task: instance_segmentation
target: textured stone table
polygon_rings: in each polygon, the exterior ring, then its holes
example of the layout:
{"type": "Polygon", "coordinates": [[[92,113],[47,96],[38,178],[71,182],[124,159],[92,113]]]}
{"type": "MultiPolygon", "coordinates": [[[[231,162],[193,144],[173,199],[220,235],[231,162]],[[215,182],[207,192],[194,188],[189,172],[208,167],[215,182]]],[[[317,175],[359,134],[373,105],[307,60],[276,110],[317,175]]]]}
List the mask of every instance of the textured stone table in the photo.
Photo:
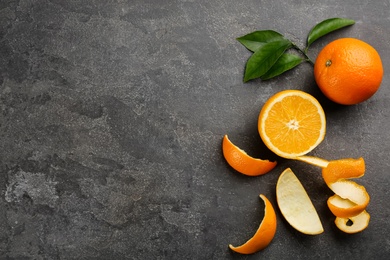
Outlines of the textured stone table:
{"type": "Polygon", "coordinates": [[[332,1],[296,1],[170,0],[78,0],[1,0],[0,8],[0,259],[386,259],[390,256],[389,199],[390,138],[388,133],[390,106],[389,0],[367,2],[362,0],[332,1]],[[385,73],[381,88],[370,100],[356,106],[339,106],[327,100],[319,91],[314,81],[311,64],[306,63],[276,79],[265,81],[255,80],[244,84],[242,80],[245,63],[250,53],[234,39],[255,30],[274,29],[304,48],[307,33],[315,24],[330,17],[344,17],[356,20],[356,24],[320,39],[312,47],[309,55],[314,59],[321,48],[334,39],[342,37],[356,37],[373,45],[382,56],[385,73]],[[366,187],[372,198],[367,211],[372,215],[370,225],[364,232],[353,235],[342,234],[334,225],[334,217],[326,207],[326,200],[332,194],[322,181],[319,168],[276,157],[264,147],[257,132],[257,116],[264,102],[273,94],[283,89],[300,89],[315,95],[324,107],[327,117],[327,137],[311,154],[327,159],[365,157],[367,169],[366,175],[357,181],[366,187]],[[251,256],[240,256],[228,250],[228,243],[238,245],[251,237],[262,219],[263,205],[258,196],[262,192],[276,207],[275,188],[277,177],[286,167],[291,167],[306,188],[322,220],[326,232],[317,236],[306,236],[292,229],[277,210],[278,229],[272,244],[263,251],[251,256]],[[221,152],[221,142],[224,134],[253,156],[278,161],[278,166],[270,173],[261,177],[252,178],[241,176],[226,164],[221,152]]]}

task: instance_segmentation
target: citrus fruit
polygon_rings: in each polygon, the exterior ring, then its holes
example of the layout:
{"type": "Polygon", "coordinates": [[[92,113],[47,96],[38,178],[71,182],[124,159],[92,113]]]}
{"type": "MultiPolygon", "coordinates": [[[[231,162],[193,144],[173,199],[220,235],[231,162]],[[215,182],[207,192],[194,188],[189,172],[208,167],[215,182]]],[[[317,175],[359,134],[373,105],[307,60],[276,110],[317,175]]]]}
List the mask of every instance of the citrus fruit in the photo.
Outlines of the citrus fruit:
{"type": "Polygon", "coordinates": [[[350,218],[341,218],[337,217],[335,220],[335,223],[338,228],[344,232],[349,233],[351,234],[360,232],[364,230],[368,226],[370,219],[370,215],[365,210],[358,215],[350,218]]]}
{"type": "Polygon", "coordinates": [[[299,90],[286,90],[277,93],[266,101],[259,115],[258,126],[258,130],[262,140],[267,147],[276,154],[282,157],[292,159],[306,154],[319,145],[324,138],[326,130],[326,121],[324,112],[319,102],[314,97],[309,94],[299,90]]]}
{"type": "Polygon", "coordinates": [[[260,194],[260,198],[264,201],[265,206],[264,211],[264,218],[260,224],[258,229],[254,235],[246,242],[240,246],[236,247],[230,244],[229,247],[232,250],[238,253],[245,254],[252,254],[263,249],[269,245],[274,237],[276,232],[276,228],[277,224],[275,211],[271,203],[264,195],[260,194]]]}
{"type": "Polygon", "coordinates": [[[379,89],[383,75],[383,69],[381,59],[377,51],[369,44],[357,39],[351,38],[343,38],[334,41],[325,46],[319,53],[314,66],[314,74],[317,84],[325,96],[337,103],[345,105],[353,105],[364,101],[371,97],[379,89]]]}
{"type": "Polygon", "coordinates": [[[316,210],[309,197],[305,189],[299,180],[290,168],[288,168],[279,176],[276,187],[276,192],[277,202],[281,212],[284,217],[291,226],[297,230],[305,234],[314,235],[324,232],[323,227],[316,210]]]}
{"type": "Polygon", "coordinates": [[[250,176],[256,176],[264,174],[272,170],[276,166],[277,162],[272,162],[268,160],[263,160],[251,157],[246,152],[235,145],[230,141],[227,135],[225,135],[222,144],[223,154],[225,158],[229,165],[237,171],[243,174],[250,176]]]}

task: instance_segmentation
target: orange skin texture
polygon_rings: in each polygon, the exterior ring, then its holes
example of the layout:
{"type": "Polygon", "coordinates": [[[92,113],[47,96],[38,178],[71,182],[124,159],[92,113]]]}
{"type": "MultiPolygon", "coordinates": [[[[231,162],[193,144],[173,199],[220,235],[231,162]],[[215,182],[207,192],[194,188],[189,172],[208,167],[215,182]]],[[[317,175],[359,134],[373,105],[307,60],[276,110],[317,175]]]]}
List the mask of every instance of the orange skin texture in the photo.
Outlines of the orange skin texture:
{"type": "Polygon", "coordinates": [[[338,207],[332,204],[331,202],[331,198],[338,195],[335,195],[328,199],[327,203],[328,207],[334,216],[341,218],[348,218],[353,217],[359,214],[364,211],[367,207],[369,201],[369,197],[366,203],[362,204],[357,204],[347,209],[338,207]]]}
{"type": "Polygon", "coordinates": [[[335,160],[329,162],[328,166],[322,169],[322,175],[324,180],[328,186],[332,189],[332,185],[338,182],[345,182],[352,183],[355,189],[360,191],[364,194],[365,200],[362,204],[355,204],[352,206],[347,208],[339,207],[333,204],[332,201],[333,198],[338,196],[337,194],[333,196],[328,199],[327,204],[332,213],[336,216],[342,218],[349,218],[355,216],[359,214],[366,209],[369,202],[370,198],[364,187],[346,179],[359,178],[363,176],[365,172],[365,163],[363,158],[356,159],[350,158],[345,159],[335,160]]]}
{"type": "Polygon", "coordinates": [[[222,146],[223,154],[226,160],[231,167],[242,174],[249,176],[257,176],[262,175],[269,172],[277,165],[277,162],[272,162],[268,160],[263,160],[251,157],[238,147],[229,140],[226,134],[223,139],[222,146]]]}
{"type": "Polygon", "coordinates": [[[356,159],[350,158],[346,158],[348,159],[343,159],[330,161],[327,167],[322,169],[322,175],[324,180],[328,185],[337,181],[340,179],[358,178],[363,176],[365,172],[365,162],[363,158],[356,159]]]}
{"type": "Polygon", "coordinates": [[[325,46],[319,53],[314,66],[314,74],[317,84],[325,96],[337,103],[345,105],[353,105],[364,101],[371,97],[379,89],[383,76],[383,68],[381,59],[377,51],[370,45],[360,40],[352,38],[343,38],[334,41],[325,46]]]}
{"type": "Polygon", "coordinates": [[[277,224],[276,215],[275,211],[271,203],[264,195],[260,194],[260,198],[264,201],[265,205],[264,213],[264,217],[258,229],[254,235],[246,242],[243,245],[235,247],[230,244],[229,247],[232,250],[238,253],[245,254],[252,254],[257,252],[267,247],[271,242],[275,236],[277,224]]]}

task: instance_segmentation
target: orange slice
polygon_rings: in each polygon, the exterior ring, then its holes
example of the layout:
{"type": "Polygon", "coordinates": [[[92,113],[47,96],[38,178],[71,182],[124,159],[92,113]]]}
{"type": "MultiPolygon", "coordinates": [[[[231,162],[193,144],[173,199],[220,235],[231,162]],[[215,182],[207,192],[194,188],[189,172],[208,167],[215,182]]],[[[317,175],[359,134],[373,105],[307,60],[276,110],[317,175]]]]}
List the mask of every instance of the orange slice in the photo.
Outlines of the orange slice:
{"type": "Polygon", "coordinates": [[[259,115],[258,126],[259,133],[263,141],[268,148],[276,154],[282,157],[292,159],[307,154],[320,144],[324,138],[326,130],[326,121],[324,111],[320,104],[314,97],[309,94],[299,90],[286,90],[278,93],[271,97],[264,105],[259,115]]]}
{"type": "Polygon", "coordinates": [[[282,214],[290,225],[297,230],[305,234],[316,235],[324,232],[323,227],[317,212],[308,195],[305,189],[299,180],[290,168],[287,168],[280,176],[277,182],[276,189],[277,203],[282,214]]]}
{"type": "Polygon", "coordinates": [[[360,213],[360,214],[353,217],[347,218],[341,218],[337,217],[335,221],[336,226],[341,230],[344,232],[351,234],[360,232],[367,228],[368,225],[370,220],[370,215],[365,211],[364,211],[360,213]]]}
{"type": "Polygon", "coordinates": [[[225,135],[222,144],[223,154],[225,158],[229,165],[237,171],[243,174],[250,176],[256,176],[264,174],[272,170],[276,166],[277,162],[271,162],[268,160],[263,160],[251,157],[246,152],[235,145],[229,140],[227,135],[225,135]]]}
{"type": "Polygon", "coordinates": [[[264,212],[264,217],[258,229],[252,238],[251,238],[245,243],[240,246],[236,247],[230,244],[229,247],[232,250],[238,253],[245,254],[252,254],[265,248],[269,245],[274,237],[276,232],[276,228],[277,224],[275,211],[271,203],[264,195],[260,194],[260,198],[264,201],[265,205],[264,212]]]}

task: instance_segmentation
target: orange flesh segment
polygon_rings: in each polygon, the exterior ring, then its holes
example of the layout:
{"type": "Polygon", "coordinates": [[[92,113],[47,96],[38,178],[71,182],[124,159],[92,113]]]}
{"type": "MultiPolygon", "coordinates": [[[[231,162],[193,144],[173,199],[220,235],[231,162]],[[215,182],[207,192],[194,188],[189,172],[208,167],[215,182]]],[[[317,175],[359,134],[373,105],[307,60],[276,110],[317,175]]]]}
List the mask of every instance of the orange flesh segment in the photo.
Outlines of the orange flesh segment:
{"type": "Polygon", "coordinates": [[[268,160],[263,160],[251,157],[246,152],[235,145],[230,141],[226,134],[223,139],[222,146],[223,154],[225,158],[229,165],[237,171],[245,175],[252,176],[257,176],[262,175],[269,172],[276,166],[277,162],[272,162],[268,160]]]}
{"type": "Polygon", "coordinates": [[[245,254],[252,254],[261,250],[267,247],[271,242],[274,237],[276,232],[276,228],[277,224],[275,211],[271,203],[264,195],[260,194],[260,198],[264,201],[265,205],[264,212],[264,217],[258,229],[254,235],[247,242],[240,246],[236,247],[230,244],[229,247],[232,250],[238,253],[245,254]]]}

